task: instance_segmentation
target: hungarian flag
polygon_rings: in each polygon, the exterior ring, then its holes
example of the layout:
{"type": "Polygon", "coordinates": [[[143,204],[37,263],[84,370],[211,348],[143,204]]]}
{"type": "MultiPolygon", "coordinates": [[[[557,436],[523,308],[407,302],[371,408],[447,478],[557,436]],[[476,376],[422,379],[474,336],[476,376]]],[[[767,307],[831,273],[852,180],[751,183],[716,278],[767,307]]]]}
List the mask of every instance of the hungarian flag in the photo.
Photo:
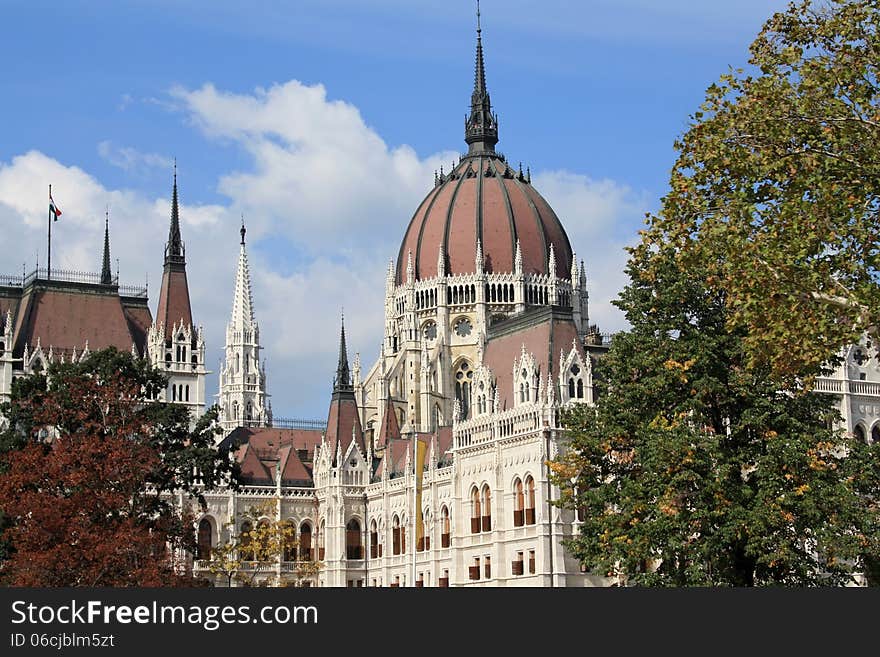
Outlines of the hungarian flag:
{"type": "Polygon", "coordinates": [[[61,216],[62,212],[60,208],[54,201],[50,192],[49,199],[49,211],[55,222],[61,216]]]}

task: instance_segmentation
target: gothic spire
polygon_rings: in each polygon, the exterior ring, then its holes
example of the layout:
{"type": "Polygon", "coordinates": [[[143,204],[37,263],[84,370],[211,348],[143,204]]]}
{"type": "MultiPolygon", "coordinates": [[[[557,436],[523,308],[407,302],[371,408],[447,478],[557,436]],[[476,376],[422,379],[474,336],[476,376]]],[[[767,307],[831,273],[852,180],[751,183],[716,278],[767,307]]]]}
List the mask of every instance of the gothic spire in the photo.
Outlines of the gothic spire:
{"type": "Polygon", "coordinates": [[[339,355],[336,375],[334,379],[334,388],[333,392],[335,397],[339,393],[348,392],[352,392],[353,388],[351,382],[347,354],[344,326],[344,315],[342,316],[341,325],[339,355]]]}
{"type": "Polygon", "coordinates": [[[182,262],[185,254],[185,248],[181,236],[179,218],[179,206],[176,167],[176,158],[174,164],[173,185],[171,218],[168,241],[166,247],[166,262],[170,259],[174,259],[182,262]]]}
{"type": "Polygon", "coordinates": [[[479,1],[477,1],[477,36],[474,87],[471,100],[471,110],[466,122],[466,142],[469,146],[469,153],[494,152],[494,147],[498,141],[497,118],[492,112],[490,97],[486,87],[484,59],[482,46],[479,1]]]}
{"type": "Polygon", "coordinates": [[[175,160],[172,198],[171,221],[168,241],[165,248],[163,275],[155,324],[165,326],[169,331],[173,325],[193,326],[192,315],[186,273],[185,246],[181,238],[179,215],[178,191],[175,160]]]}
{"type": "Polygon", "coordinates": [[[106,211],[105,218],[105,231],[103,253],[103,258],[101,280],[101,285],[108,285],[112,284],[112,275],[110,261],[109,223],[109,210],[106,211]]]}
{"type": "Polygon", "coordinates": [[[242,330],[251,328],[254,323],[252,292],[245,241],[246,228],[242,217],[240,252],[236,277],[231,321],[231,325],[237,329],[242,330]]]}

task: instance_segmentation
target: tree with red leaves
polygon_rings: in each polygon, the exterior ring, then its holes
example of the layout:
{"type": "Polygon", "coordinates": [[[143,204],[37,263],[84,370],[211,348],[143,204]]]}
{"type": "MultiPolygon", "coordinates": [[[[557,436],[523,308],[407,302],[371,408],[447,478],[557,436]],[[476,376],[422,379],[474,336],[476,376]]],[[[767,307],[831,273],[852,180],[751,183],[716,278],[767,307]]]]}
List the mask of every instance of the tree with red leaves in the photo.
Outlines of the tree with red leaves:
{"type": "Polygon", "coordinates": [[[132,356],[112,349],[94,353],[80,363],[51,364],[46,376],[36,375],[14,381],[12,400],[0,409],[10,424],[0,437],[0,496],[4,515],[2,538],[5,544],[0,563],[0,582],[15,586],[167,586],[192,584],[181,557],[193,549],[192,518],[185,517],[170,503],[172,491],[198,497],[201,491],[235,477],[228,459],[214,451],[216,410],[210,410],[191,427],[187,409],[155,400],[168,383],[163,375],[132,356]]]}

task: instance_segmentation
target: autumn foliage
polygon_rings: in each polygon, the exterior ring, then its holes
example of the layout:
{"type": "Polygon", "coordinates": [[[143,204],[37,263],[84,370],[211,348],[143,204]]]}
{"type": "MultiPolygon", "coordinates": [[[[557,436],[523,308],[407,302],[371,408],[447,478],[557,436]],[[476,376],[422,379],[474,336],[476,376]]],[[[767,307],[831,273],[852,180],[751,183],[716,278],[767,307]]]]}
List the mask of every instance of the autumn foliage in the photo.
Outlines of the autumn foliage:
{"type": "Polygon", "coordinates": [[[183,572],[183,555],[194,546],[191,518],[183,517],[169,502],[169,493],[175,489],[197,495],[198,473],[209,486],[219,481],[229,467],[213,450],[212,412],[191,431],[187,410],[152,400],[165,385],[164,378],[133,357],[112,350],[94,354],[82,363],[50,366],[47,378],[39,375],[16,381],[12,402],[2,410],[11,423],[4,435],[0,457],[0,497],[4,518],[5,559],[0,564],[0,576],[5,584],[16,586],[167,586],[193,583],[183,572]]]}

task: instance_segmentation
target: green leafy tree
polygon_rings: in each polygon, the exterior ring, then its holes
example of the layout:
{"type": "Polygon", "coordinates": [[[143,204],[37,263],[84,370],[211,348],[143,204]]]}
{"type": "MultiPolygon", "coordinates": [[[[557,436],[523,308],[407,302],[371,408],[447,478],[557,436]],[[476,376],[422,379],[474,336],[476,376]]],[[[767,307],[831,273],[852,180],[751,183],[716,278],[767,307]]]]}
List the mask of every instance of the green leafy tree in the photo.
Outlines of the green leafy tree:
{"type": "Polygon", "coordinates": [[[803,378],[832,353],[868,334],[876,346],[880,337],[880,197],[880,101],[877,70],[880,65],[880,9],[874,0],[802,1],[771,17],[751,46],[750,73],[731,71],[708,89],[706,99],[685,135],[676,144],[678,155],[660,213],[651,219],[642,248],[675,243],[678,266],[696,272],[717,290],[725,290],[729,324],[750,329],[742,336],[750,364],[769,364],[771,375],[782,381],[803,378]]]}
{"type": "Polygon", "coordinates": [[[576,406],[563,418],[569,429],[570,450],[551,467],[563,493],[561,505],[579,509],[584,524],[567,547],[597,574],[619,577],[630,584],[669,586],[720,585],[827,585],[848,583],[880,550],[878,495],[880,488],[880,445],[869,445],[829,428],[837,418],[830,397],[798,390],[784,392],[768,376],[768,370],[747,367],[746,333],[728,328],[725,294],[707,288],[701,278],[681,269],[676,245],[637,250],[627,269],[631,281],[617,302],[633,328],[617,336],[597,367],[599,395],[596,407],[576,406]]]}
{"type": "Polygon", "coordinates": [[[0,436],[0,499],[5,515],[2,538],[6,549],[0,571],[3,580],[23,585],[78,585],[104,586],[181,584],[169,559],[181,551],[195,548],[190,521],[171,506],[172,493],[180,491],[199,499],[203,490],[228,481],[235,486],[236,468],[226,456],[213,449],[218,430],[214,408],[192,424],[188,409],[155,400],[168,380],[142,360],[112,349],[93,353],[79,363],[53,363],[45,374],[15,380],[11,399],[0,410],[9,423],[0,436]]]}

